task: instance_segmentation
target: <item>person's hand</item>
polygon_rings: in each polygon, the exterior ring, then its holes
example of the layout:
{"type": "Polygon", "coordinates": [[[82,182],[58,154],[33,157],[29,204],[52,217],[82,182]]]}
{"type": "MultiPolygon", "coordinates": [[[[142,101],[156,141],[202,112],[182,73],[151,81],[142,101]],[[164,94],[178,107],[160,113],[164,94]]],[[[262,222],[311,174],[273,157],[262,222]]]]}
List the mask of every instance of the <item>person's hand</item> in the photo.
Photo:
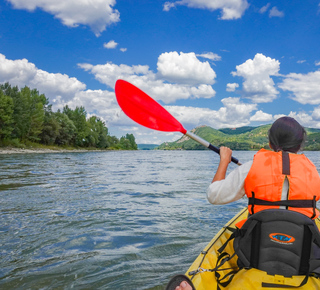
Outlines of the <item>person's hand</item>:
{"type": "Polygon", "coordinates": [[[220,162],[218,166],[218,168],[212,181],[212,182],[219,181],[225,179],[226,174],[228,166],[231,161],[232,154],[232,150],[230,148],[223,146],[221,146],[220,149],[220,162]]]}
{"type": "Polygon", "coordinates": [[[220,162],[223,163],[229,164],[231,161],[232,154],[232,150],[230,148],[223,146],[221,146],[220,149],[220,162]]]}

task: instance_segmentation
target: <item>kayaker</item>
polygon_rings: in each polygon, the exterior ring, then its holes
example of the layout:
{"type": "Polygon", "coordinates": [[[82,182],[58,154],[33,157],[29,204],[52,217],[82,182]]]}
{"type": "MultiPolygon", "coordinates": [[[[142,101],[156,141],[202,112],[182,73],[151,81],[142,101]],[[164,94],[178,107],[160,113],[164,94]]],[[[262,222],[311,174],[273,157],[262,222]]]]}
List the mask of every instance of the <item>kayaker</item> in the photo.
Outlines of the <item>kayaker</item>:
{"type": "MultiPolygon", "coordinates": [[[[248,208],[250,215],[265,209],[278,208],[283,208],[299,212],[313,219],[319,216],[319,212],[315,207],[317,202],[320,198],[320,178],[315,166],[304,154],[297,154],[303,147],[306,137],[306,131],[296,120],[290,117],[281,117],[275,121],[268,132],[269,146],[273,151],[262,149],[256,153],[253,160],[245,163],[235,169],[226,176],[228,166],[231,161],[232,151],[229,147],[220,146],[220,163],[212,181],[207,191],[207,197],[210,203],[220,205],[229,203],[241,199],[245,194],[249,199],[249,203],[248,208]],[[262,205],[254,201],[269,201],[298,200],[313,204],[313,207],[270,206],[262,205]]],[[[179,286],[174,289],[178,290],[190,290],[194,289],[186,281],[182,281],[179,286]]]]}
{"type": "MultiPolygon", "coordinates": [[[[296,153],[303,148],[306,137],[306,131],[296,120],[290,117],[281,117],[274,122],[268,133],[270,147],[273,151],[262,149],[255,154],[253,161],[249,161],[235,169],[226,177],[227,169],[231,159],[232,151],[226,147],[220,147],[220,162],[218,168],[210,186],[207,191],[207,196],[210,203],[215,204],[226,204],[240,199],[246,194],[249,199],[257,199],[270,201],[289,200],[313,200],[318,201],[320,197],[320,178],[315,166],[305,155],[296,153]],[[287,175],[282,171],[285,165],[289,171],[287,175]]],[[[288,209],[302,213],[313,219],[319,216],[319,212],[314,208],[297,208],[289,207],[288,209]]],[[[250,214],[266,209],[275,208],[279,208],[279,206],[267,206],[252,204],[248,206],[250,214]]]]}

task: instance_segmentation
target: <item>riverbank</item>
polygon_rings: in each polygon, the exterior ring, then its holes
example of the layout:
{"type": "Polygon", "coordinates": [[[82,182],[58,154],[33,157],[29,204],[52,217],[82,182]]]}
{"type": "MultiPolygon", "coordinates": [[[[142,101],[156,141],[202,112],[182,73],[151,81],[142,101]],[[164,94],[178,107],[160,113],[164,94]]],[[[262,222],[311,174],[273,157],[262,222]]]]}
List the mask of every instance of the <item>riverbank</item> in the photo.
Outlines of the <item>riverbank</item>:
{"type": "Polygon", "coordinates": [[[84,152],[88,152],[103,151],[101,150],[97,150],[77,149],[57,149],[37,148],[29,148],[27,149],[23,148],[5,147],[1,148],[0,146],[0,154],[23,154],[34,153],[32,154],[41,153],[39,154],[48,153],[61,153],[84,152]]]}

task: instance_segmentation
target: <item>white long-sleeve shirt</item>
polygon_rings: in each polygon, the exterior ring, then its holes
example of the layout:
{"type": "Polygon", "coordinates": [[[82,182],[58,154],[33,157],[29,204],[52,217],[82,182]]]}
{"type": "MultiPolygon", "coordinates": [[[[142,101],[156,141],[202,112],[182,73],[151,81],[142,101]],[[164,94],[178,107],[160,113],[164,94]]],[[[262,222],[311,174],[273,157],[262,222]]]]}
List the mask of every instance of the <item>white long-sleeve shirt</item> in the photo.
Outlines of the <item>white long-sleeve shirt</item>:
{"type": "MultiPolygon", "coordinates": [[[[249,161],[238,167],[232,171],[227,176],[224,180],[216,181],[210,184],[207,190],[207,197],[210,203],[215,204],[226,204],[241,199],[245,195],[244,184],[245,179],[252,165],[253,161],[249,161]]],[[[287,179],[285,179],[282,190],[282,200],[285,200],[286,198],[289,186],[287,179]]]]}

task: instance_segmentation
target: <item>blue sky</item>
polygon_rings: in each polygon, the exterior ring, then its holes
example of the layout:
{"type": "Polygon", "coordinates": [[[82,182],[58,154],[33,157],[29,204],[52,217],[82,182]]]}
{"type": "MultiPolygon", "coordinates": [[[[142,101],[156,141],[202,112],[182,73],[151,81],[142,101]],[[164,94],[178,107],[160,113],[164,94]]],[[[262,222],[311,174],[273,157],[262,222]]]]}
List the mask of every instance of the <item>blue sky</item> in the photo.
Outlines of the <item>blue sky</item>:
{"type": "Polygon", "coordinates": [[[199,125],[208,125],[216,129],[220,128],[267,124],[282,115],[289,115],[296,118],[303,126],[320,128],[320,1],[289,1],[207,0],[156,1],[76,0],[0,0],[0,83],[8,82],[21,88],[26,85],[45,94],[55,110],[67,105],[71,107],[84,106],[89,116],[96,115],[106,122],[111,135],[121,136],[133,132],[138,143],[159,143],[178,139],[182,134],[158,132],[141,127],[125,116],[117,104],[114,93],[114,84],[117,79],[124,79],[136,85],[162,104],[189,130],[199,125]]]}

